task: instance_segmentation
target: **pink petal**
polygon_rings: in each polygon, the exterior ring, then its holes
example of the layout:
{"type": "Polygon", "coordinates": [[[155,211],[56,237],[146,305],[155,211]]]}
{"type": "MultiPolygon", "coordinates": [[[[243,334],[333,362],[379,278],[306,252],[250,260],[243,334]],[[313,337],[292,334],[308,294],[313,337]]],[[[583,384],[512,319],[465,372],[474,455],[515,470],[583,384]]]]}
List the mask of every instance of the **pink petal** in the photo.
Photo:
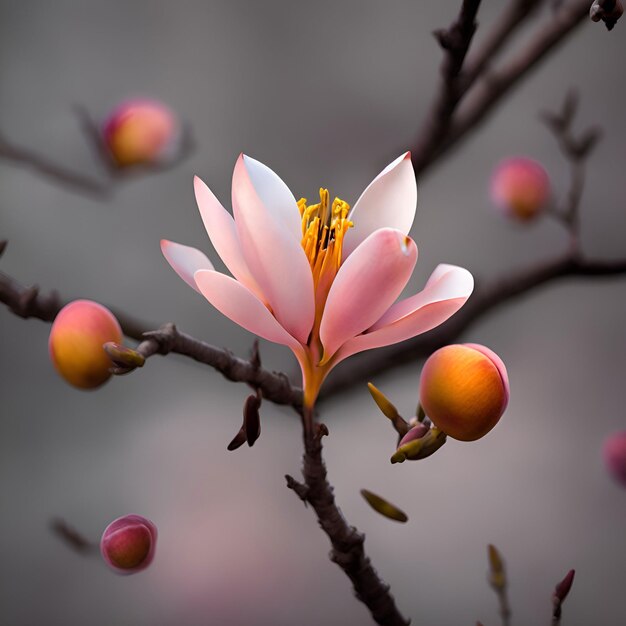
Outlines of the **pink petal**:
{"type": "Polygon", "coordinates": [[[410,158],[410,153],[406,152],[386,167],[369,185],[363,192],[351,211],[349,218],[355,225],[346,234],[343,245],[344,259],[363,241],[373,232],[384,227],[389,227],[400,231],[404,234],[408,234],[412,225],[416,211],[417,191],[415,175],[410,158]]]}
{"type": "MultiPolygon", "coordinates": [[[[298,224],[299,236],[295,238],[287,225],[279,219],[283,209],[277,209],[285,200],[282,193],[277,191],[280,185],[264,179],[271,170],[242,155],[238,160],[234,170],[232,191],[235,220],[240,243],[247,264],[275,317],[286,330],[301,343],[306,343],[312,327],[315,313],[313,280],[309,262],[300,244],[301,228],[298,224]],[[261,178],[261,196],[254,185],[257,180],[261,178]],[[271,197],[272,192],[277,194],[275,199],[271,197]],[[254,177],[249,172],[255,172],[254,177]]],[[[292,208],[299,222],[299,212],[294,200],[292,208]]]]}
{"type": "Polygon", "coordinates": [[[324,360],[326,363],[343,344],[368,328],[385,313],[405,287],[413,271],[417,258],[417,248],[414,242],[401,232],[387,227],[374,232],[348,257],[341,267],[331,287],[325,306],[320,328],[320,338],[324,347],[324,360]]]}
{"type": "Polygon", "coordinates": [[[473,277],[467,270],[455,266],[442,264],[436,268],[423,291],[394,305],[365,333],[347,342],[336,355],[333,366],[349,356],[359,352],[400,342],[430,330],[441,324],[462,307],[473,291],[473,277]]]}
{"type": "Polygon", "coordinates": [[[181,278],[197,291],[199,291],[194,279],[194,272],[202,269],[213,270],[213,266],[204,253],[194,248],[166,240],[161,240],[161,249],[164,256],[171,266],[181,278]]]}
{"type": "Polygon", "coordinates": [[[213,306],[230,319],[250,332],[270,341],[289,346],[297,354],[302,353],[302,347],[279,323],[261,301],[246,287],[232,278],[222,273],[210,270],[199,270],[194,276],[198,289],[213,306]]]}
{"type": "Polygon", "coordinates": [[[264,299],[261,290],[246,265],[233,218],[214,195],[209,188],[199,177],[195,175],[194,180],[195,196],[204,225],[210,239],[216,251],[228,269],[238,281],[246,286],[261,299],[264,299]]]}

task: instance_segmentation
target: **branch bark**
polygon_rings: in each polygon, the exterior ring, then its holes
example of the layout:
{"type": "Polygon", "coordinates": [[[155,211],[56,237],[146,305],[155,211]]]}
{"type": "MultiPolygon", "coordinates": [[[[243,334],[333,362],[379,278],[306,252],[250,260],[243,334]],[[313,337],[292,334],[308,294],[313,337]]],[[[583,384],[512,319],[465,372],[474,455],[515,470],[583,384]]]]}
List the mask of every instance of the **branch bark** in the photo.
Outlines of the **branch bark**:
{"type": "Polygon", "coordinates": [[[311,436],[305,435],[302,474],[304,482],[299,482],[290,476],[286,476],[287,484],[305,503],[310,504],[317,516],[320,526],[330,539],[332,547],[329,558],[338,565],[351,580],[356,597],[367,606],[376,623],[385,626],[407,626],[410,622],[400,613],[390,592],[389,586],[380,579],[364,549],[365,536],[354,527],[349,525],[335,501],[333,490],[327,479],[327,472],[322,456],[322,437],[329,432],[323,424],[315,424],[312,429],[305,429],[305,433],[312,432],[311,436]]]}
{"type": "Polygon", "coordinates": [[[336,394],[357,383],[364,383],[378,375],[408,363],[428,356],[437,349],[458,339],[476,320],[484,318],[487,314],[529,293],[550,282],[569,277],[607,277],[626,274],[626,259],[606,260],[584,259],[569,253],[553,260],[521,270],[505,278],[496,279],[484,286],[478,283],[474,293],[465,306],[449,320],[435,329],[413,339],[383,350],[377,350],[374,357],[369,353],[352,358],[350,368],[335,371],[326,383],[321,396],[322,400],[336,394]]]}
{"type": "MultiPolygon", "coordinates": [[[[158,330],[149,330],[150,326],[113,309],[111,309],[116,316],[126,336],[141,341],[136,350],[146,358],[158,354],[174,353],[186,356],[215,369],[230,381],[243,382],[255,389],[261,389],[264,398],[277,404],[291,406],[300,414],[302,410],[302,390],[292,385],[285,374],[271,372],[259,366],[254,358],[248,360],[237,357],[228,350],[214,346],[178,331],[173,324],[166,324],[158,330]]],[[[4,303],[11,312],[23,318],[37,318],[51,323],[65,303],[55,291],[42,295],[37,287],[25,287],[9,276],[0,271],[0,302],[4,303]]],[[[0,253],[5,249],[0,241],[0,253]]]]}
{"type": "Polygon", "coordinates": [[[450,102],[446,93],[449,89],[444,81],[430,112],[421,128],[412,151],[412,159],[417,177],[438,161],[480,124],[507,93],[580,24],[587,18],[589,10],[589,0],[573,0],[564,4],[548,18],[547,22],[540,27],[527,45],[511,60],[498,70],[486,72],[508,37],[519,24],[519,20],[525,19],[530,13],[530,8],[526,13],[520,5],[531,3],[515,2],[509,8],[510,16],[505,15],[497,25],[484,46],[470,62],[466,75],[460,74],[457,83],[456,101],[453,106],[443,107],[440,103],[450,102]],[[520,16],[516,22],[512,16],[520,16]]]}

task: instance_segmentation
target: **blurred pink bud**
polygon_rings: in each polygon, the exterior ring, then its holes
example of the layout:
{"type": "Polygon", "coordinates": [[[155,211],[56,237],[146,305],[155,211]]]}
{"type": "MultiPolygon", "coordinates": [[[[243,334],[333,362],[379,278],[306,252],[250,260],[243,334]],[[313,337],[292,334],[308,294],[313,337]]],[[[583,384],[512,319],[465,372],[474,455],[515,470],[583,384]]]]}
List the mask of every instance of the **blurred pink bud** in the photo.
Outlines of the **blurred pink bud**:
{"type": "Polygon", "coordinates": [[[177,145],[180,134],[179,129],[179,121],[173,112],[163,104],[157,101],[136,99],[125,102],[117,106],[107,118],[102,129],[102,139],[116,165],[120,167],[154,163],[166,159],[171,156],[177,145]]]}
{"type": "Polygon", "coordinates": [[[495,168],[491,181],[491,197],[496,206],[507,216],[522,222],[529,221],[538,216],[546,206],[550,196],[550,183],[547,173],[541,164],[531,159],[522,157],[514,157],[503,161],[495,168]]]}
{"type": "Polygon", "coordinates": [[[142,516],[134,515],[127,515],[117,519],[108,525],[103,534],[100,544],[101,554],[106,563],[115,571],[120,574],[132,574],[140,571],[148,567],[154,558],[157,536],[157,528],[152,522],[142,516]]]}
{"type": "Polygon", "coordinates": [[[604,444],[603,453],[605,463],[611,475],[622,485],[626,487],[626,431],[613,434],[607,438],[604,444]]]}
{"type": "Polygon", "coordinates": [[[496,425],[506,408],[509,398],[509,383],[506,368],[501,359],[490,349],[478,344],[459,344],[444,346],[432,354],[424,364],[420,380],[420,402],[426,414],[438,428],[453,438],[462,441],[472,441],[480,438],[486,434],[496,425]]]}
{"type": "Polygon", "coordinates": [[[572,586],[575,575],[575,570],[571,569],[566,575],[556,586],[554,592],[554,597],[559,603],[563,603],[570,591],[572,586]]]}

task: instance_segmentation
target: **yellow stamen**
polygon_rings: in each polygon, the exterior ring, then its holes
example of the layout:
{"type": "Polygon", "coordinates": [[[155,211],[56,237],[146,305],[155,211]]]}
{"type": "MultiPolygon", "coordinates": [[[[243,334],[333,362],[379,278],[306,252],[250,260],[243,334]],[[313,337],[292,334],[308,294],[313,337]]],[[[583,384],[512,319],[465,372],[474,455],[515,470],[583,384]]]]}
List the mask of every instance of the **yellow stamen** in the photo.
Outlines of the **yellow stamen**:
{"type": "Polygon", "coordinates": [[[342,261],[342,246],[345,233],[353,224],[347,218],[350,207],[345,201],[335,197],[329,212],[329,193],[327,189],[321,188],[319,192],[321,202],[307,206],[306,199],[302,198],[297,202],[302,220],[302,246],[311,266],[316,292],[316,302],[323,307],[329,289],[342,261]]]}

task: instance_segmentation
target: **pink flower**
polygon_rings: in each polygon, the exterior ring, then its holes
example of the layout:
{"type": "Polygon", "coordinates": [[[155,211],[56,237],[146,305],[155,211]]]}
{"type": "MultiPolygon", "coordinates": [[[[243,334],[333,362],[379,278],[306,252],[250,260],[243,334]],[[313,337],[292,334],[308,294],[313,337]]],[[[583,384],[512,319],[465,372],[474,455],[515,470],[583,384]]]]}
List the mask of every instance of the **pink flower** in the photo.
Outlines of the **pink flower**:
{"type": "Polygon", "coordinates": [[[216,271],[202,251],[164,240],[160,243],[164,255],[178,275],[225,315],[257,336],[290,347],[302,369],[305,406],[313,405],[325,376],[342,360],[364,350],[394,344],[430,330],[445,321],[465,303],[473,289],[473,278],[466,269],[450,265],[438,265],[421,293],[396,301],[411,277],[417,258],[417,247],[408,234],[415,216],[417,189],[409,152],[389,164],[368,186],[352,208],[339,198],[330,203],[327,189],[320,189],[320,203],[309,206],[303,198],[298,203],[284,182],[267,166],[242,154],[235,165],[232,185],[233,219],[199,177],[195,179],[196,198],[205,227],[216,251],[234,277],[216,271]]]}

